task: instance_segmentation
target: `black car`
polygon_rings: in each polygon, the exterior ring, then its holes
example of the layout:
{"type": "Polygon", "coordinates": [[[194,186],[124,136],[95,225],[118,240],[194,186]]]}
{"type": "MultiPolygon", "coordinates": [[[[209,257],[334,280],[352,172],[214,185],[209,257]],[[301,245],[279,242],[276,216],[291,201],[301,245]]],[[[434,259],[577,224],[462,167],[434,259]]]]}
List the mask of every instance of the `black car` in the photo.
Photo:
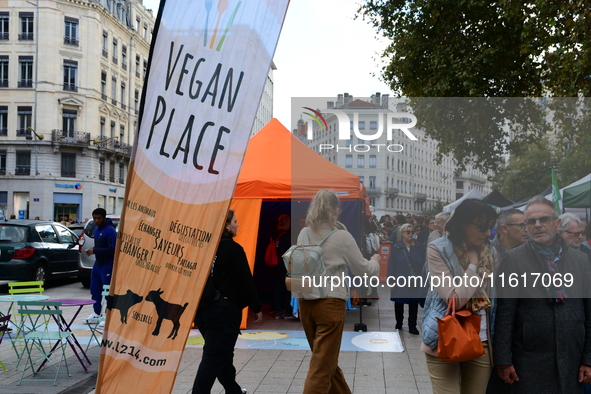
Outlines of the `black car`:
{"type": "Polygon", "coordinates": [[[79,256],[78,247],[78,238],[75,234],[62,224],[49,221],[27,220],[9,220],[0,222],[0,280],[44,280],[55,277],[77,275],[79,256]]]}

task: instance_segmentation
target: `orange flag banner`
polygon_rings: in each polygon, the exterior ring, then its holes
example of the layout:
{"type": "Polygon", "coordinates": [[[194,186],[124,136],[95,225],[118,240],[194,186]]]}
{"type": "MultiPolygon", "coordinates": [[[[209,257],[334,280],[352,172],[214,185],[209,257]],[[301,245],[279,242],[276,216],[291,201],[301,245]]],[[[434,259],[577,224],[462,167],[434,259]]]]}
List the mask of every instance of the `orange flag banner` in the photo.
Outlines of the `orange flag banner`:
{"type": "Polygon", "coordinates": [[[129,170],[125,204],[120,225],[106,324],[102,339],[96,393],[170,393],[199,301],[216,249],[241,166],[251,130],[288,5],[288,0],[208,0],[202,1],[162,0],[157,18],[146,83],[143,94],[139,125],[129,170]]]}

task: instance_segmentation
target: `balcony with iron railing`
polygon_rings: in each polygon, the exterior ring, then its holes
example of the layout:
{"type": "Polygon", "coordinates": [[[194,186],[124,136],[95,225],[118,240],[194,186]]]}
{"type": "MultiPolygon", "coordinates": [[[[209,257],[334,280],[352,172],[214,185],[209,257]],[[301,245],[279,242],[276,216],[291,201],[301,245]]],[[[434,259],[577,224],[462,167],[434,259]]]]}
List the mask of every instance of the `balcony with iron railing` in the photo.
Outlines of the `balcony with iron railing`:
{"type": "Polygon", "coordinates": [[[6,175],[6,169],[4,168],[0,168],[0,175],[6,175]]]}
{"type": "Polygon", "coordinates": [[[112,58],[112,62],[115,64],[119,63],[118,62],[118,58],[114,56],[112,58]]]}
{"type": "Polygon", "coordinates": [[[18,83],[17,87],[20,88],[32,88],[33,86],[33,84],[32,80],[19,80],[18,83]]]}
{"type": "Polygon", "coordinates": [[[124,62],[123,61],[121,66],[123,70],[127,70],[127,63],[124,62]]]}
{"type": "Polygon", "coordinates": [[[0,88],[8,88],[9,86],[9,81],[7,80],[0,80],[0,88]]]}
{"type": "Polygon", "coordinates": [[[119,179],[119,183],[121,184],[125,184],[125,179],[121,177],[119,179]]]}
{"type": "Polygon", "coordinates": [[[108,58],[108,51],[104,49],[102,51],[102,56],[106,58],[108,58]]]}
{"type": "Polygon", "coordinates": [[[117,105],[117,101],[114,97],[111,101],[112,105],[117,105]]]}
{"type": "Polygon", "coordinates": [[[20,41],[33,41],[34,39],[34,34],[32,33],[22,33],[18,35],[19,42],[20,41]]]}
{"type": "Polygon", "coordinates": [[[68,45],[77,46],[79,45],[79,42],[77,38],[65,36],[64,39],[64,44],[68,45]]]}
{"type": "Polygon", "coordinates": [[[381,188],[379,187],[368,187],[366,190],[367,195],[370,196],[377,196],[381,195],[381,188]]]}
{"type": "Polygon", "coordinates": [[[120,143],[115,139],[109,139],[109,137],[103,136],[99,136],[94,139],[94,141],[105,141],[98,143],[94,143],[95,146],[101,149],[106,149],[120,153],[126,155],[131,155],[132,146],[128,144],[124,143],[120,143]]]}
{"type": "Polygon", "coordinates": [[[105,174],[99,174],[99,180],[104,181],[105,179],[105,174]]]}
{"type": "Polygon", "coordinates": [[[140,72],[136,71],[135,74],[137,78],[140,78],[140,72]]]}
{"type": "Polygon", "coordinates": [[[63,177],[67,177],[74,178],[76,177],[76,173],[77,172],[73,171],[62,170],[61,172],[61,176],[63,177]]]}
{"type": "Polygon", "coordinates": [[[63,90],[66,91],[77,92],[77,88],[75,84],[69,83],[64,83],[63,86],[63,90]]]}
{"type": "Polygon", "coordinates": [[[121,108],[124,110],[126,110],[127,107],[126,104],[125,105],[122,101],[121,103],[121,108]]]}
{"type": "Polygon", "coordinates": [[[400,191],[396,188],[386,188],[384,192],[385,192],[386,196],[391,198],[395,198],[398,196],[399,192],[400,191]]]}
{"type": "Polygon", "coordinates": [[[56,129],[52,130],[52,142],[57,142],[67,144],[84,146],[88,146],[90,143],[90,133],[81,132],[77,131],[71,131],[56,129]]]}
{"type": "Polygon", "coordinates": [[[9,40],[9,33],[5,32],[4,33],[0,33],[0,40],[9,40]]]}
{"type": "Polygon", "coordinates": [[[105,101],[107,101],[107,95],[105,94],[101,94],[101,99],[105,101]]]}
{"type": "Polygon", "coordinates": [[[8,134],[8,129],[6,128],[0,128],[0,136],[7,136],[8,134]]]}
{"type": "Polygon", "coordinates": [[[15,175],[30,175],[30,165],[16,165],[15,170],[15,175]]]}
{"type": "Polygon", "coordinates": [[[109,178],[109,182],[110,182],[114,183],[115,181],[115,177],[114,175],[110,175],[109,178]]]}
{"type": "Polygon", "coordinates": [[[425,202],[427,198],[427,194],[423,193],[414,193],[414,195],[415,201],[420,202],[425,202]]]}
{"type": "Polygon", "coordinates": [[[27,129],[17,129],[16,132],[16,136],[19,137],[31,137],[31,134],[29,130],[27,129]]]}

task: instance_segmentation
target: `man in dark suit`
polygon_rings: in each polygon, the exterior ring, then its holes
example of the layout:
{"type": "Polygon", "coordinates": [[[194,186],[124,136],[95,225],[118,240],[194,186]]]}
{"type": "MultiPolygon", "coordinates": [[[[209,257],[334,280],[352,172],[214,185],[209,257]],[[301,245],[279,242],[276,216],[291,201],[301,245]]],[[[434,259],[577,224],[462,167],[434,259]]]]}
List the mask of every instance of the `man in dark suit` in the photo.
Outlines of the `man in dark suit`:
{"type": "Polygon", "coordinates": [[[583,383],[591,383],[591,302],[588,285],[591,274],[591,268],[586,255],[569,247],[558,233],[560,222],[554,204],[540,195],[529,200],[525,210],[525,222],[527,226],[528,240],[525,244],[507,251],[495,284],[499,295],[494,334],[493,352],[497,373],[506,384],[504,392],[513,393],[583,393],[583,383]]]}

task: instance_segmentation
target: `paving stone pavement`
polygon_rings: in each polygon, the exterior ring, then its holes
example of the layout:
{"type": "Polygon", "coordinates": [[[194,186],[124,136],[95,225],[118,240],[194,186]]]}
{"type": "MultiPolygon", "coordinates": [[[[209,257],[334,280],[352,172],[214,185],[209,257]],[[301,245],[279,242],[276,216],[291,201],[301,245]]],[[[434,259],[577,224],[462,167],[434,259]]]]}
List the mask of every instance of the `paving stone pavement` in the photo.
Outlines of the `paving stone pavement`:
{"type": "MultiPolygon", "coordinates": [[[[432,394],[424,353],[419,351],[421,337],[409,334],[406,324],[400,334],[405,351],[401,353],[357,351],[344,351],[340,353],[339,363],[354,394],[432,394]]],[[[261,393],[302,393],[311,353],[305,350],[236,349],[234,363],[236,367],[238,383],[252,394],[261,393]]],[[[91,363],[88,374],[82,368],[72,352],[68,350],[71,378],[61,374],[55,387],[52,382],[24,381],[20,386],[16,385],[21,375],[22,367],[16,372],[14,368],[17,358],[9,343],[1,343],[0,348],[0,360],[7,364],[8,372],[0,370],[0,394],[27,394],[32,393],[55,394],[85,394],[94,392],[99,356],[99,346],[91,346],[88,352],[91,363]]],[[[371,300],[373,305],[363,307],[363,320],[369,331],[394,332],[395,327],[393,303],[389,299],[389,288],[380,288],[380,300],[371,300]]],[[[201,348],[188,347],[183,354],[172,394],[190,393],[202,352],[201,348]]],[[[72,280],[55,284],[47,283],[45,294],[53,298],[90,298],[89,292],[76,281],[72,280]]],[[[303,330],[300,321],[275,320],[273,315],[266,311],[262,323],[249,322],[248,329],[273,330],[303,330]]],[[[345,331],[354,331],[354,323],[359,323],[359,311],[347,311],[345,331]]],[[[91,306],[84,306],[77,320],[87,317],[92,311],[91,306]]],[[[69,321],[74,312],[74,308],[63,308],[65,317],[69,321]]],[[[222,386],[216,381],[212,393],[224,393],[222,386]]],[[[7,295],[7,287],[0,282],[0,295],[7,295]]],[[[0,303],[0,310],[6,311],[8,303],[0,303]]],[[[422,311],[419,307],[419,320],[422,311]]]]}

